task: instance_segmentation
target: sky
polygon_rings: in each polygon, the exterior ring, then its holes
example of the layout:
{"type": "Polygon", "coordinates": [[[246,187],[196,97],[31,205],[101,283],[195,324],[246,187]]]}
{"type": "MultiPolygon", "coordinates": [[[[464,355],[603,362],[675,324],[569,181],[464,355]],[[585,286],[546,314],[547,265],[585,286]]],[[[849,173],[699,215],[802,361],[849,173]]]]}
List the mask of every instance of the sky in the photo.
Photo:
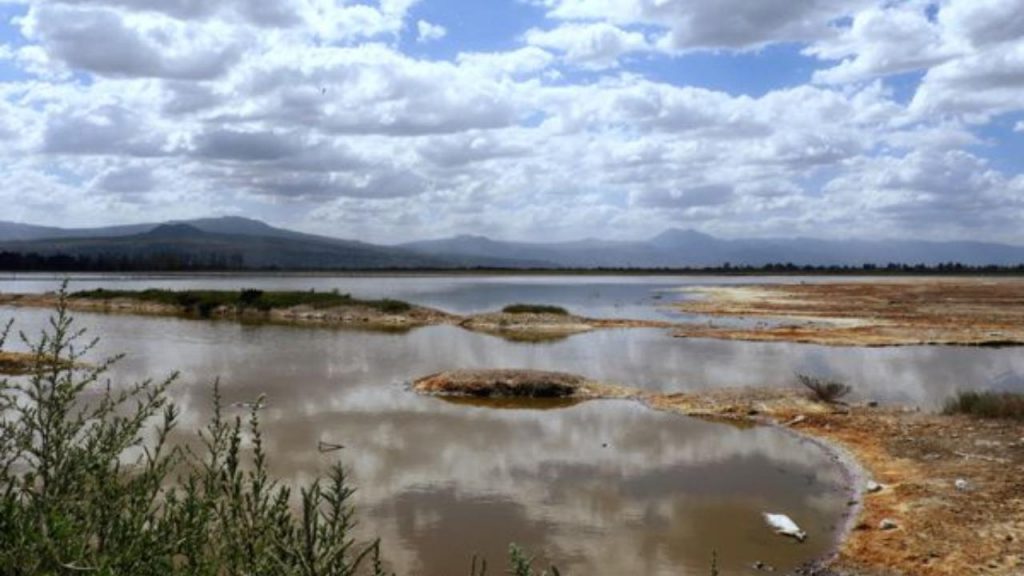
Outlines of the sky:
{"type": "Polygon", "coordinates": [[[224,215],[247,216],[292,229],[370,241],[397,242],[470,233],[511,240],[553,241],[587,237],[629,239],[650,237],[667,228],[689,228],[724,237],[910,238],[987,240],[1024,244],[1024,0],[325,0],[0,0],[0,219],[59,226],[93,226],[224,215]]]}

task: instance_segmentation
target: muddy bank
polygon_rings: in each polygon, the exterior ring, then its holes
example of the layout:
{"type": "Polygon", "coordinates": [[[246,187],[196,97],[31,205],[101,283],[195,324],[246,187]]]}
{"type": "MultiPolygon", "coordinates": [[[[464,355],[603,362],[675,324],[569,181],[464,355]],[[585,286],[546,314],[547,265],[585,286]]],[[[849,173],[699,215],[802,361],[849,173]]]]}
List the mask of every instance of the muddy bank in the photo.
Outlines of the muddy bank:
{"type": "MultiPolygon", "coordinates": [[[[807,570],[812,574],[907,575],[958,575],[969,574],[1020,575],[1024,569],[1024,423],[928,414],[896,408],[829,405],[813,401],[798,389],[721,389],[695,393],[669,394],[649,393],[561,374],[559,382],[569,382],[570,397],[579,399],[634,398],[655,409],[692,416],[782,427],[821,443],[847,470],[853,486],[849,523],[833,557],[822,560],[822,567],[807,570]],[[878,491],[866,491],[868,478],[882,486],[878,491]]],[[[412,388],[420,393],[494,397],[505,393],[503,388],[485,389],[520,372],[475,370],[434,375],[417,381],[412,388]]],[[[526,381],[533,377],[522,371],[526,381]]]]}
{"type": "MultiPolygon", "coordinates": [[[[359,303],[326,307],[301,305],[263,310],[256,308],[240,308],[232,306],[217,306],[200,315],[189,309],[175,304],[148,301],[125,297],[105,299],[79,298],[71,296],[66,301],[68,309],[74,311],[121,314],[181,317],[318,326],[340,326],[387,330],[399,330],[434,324],[455,323],[458,317],[433,309],[413,306],[397,312],[359,303]]],[[[59,301],[56,294],[0,294],[0,306],[54,308],[59,301]]]]}
{"type": "Polygon", "coordinates": [[[536,341],[555,340],[600,329],[629,328],[666,328],[674,325],[667,322],[640,320],[610,319],[600,319],[583,317],[570,314],[521,313],[509,313],[500,312],[471,315],[458,322],[459,326],[472,331],[490,334],[514,341],[536,341]]]}
{"type": "Polygon", "coordinates": [[[879,492],[862,494],[859,513],[830,567],[842,573],[932,575],[993,574],[1019,575],[1024,572],[1024,440],[1024,423],[912,412],[901,409],[858,406],[833,408],[814,403],[795,391],[781,391],[775,398],[770,391],[752,391],[749,396],[744,391],[652,396],[647,401],[654,407],[697,416],[721,414],[733,417],[746,414],[834,444],[849,452],[882,488],[879,492]],[[883,521],[891,521],[895,528],[882,529],[883,521]]]}
{"type": "Polygon", "coordinates": [[[635,393],[630,390],[605,384],[572,374],[549,371],[518,369],[493,370],[461,370],[442,372],[417,379],[411,385],[411,389],[421,394],[448,397],[506,399],[530,398],[537,399],[576,399],[621,398],[635,393]]]}
{"type": "Polygon", "coordinates": [[[673,332],[676,336],[758,341],[780,341],[849,346],[940,345],[966,345],[989,346],[1024,345],[1024,280],[979,278],[957,279],[914,278],[815,283],[691,288],[686,290],[699,298],[674,304],[676,308],[687,313],[742,320],[717,325],[713,319],[705,323],[680,326],[673,332]]]}
{"type": "MultiPolygon", "coordinates": [[[[69,310],[86,312],[179,317],[273,323],[306,326],[347,327],[374,330],[398,331],[433,325],[455,325],[471,331],[489,334],[515,341],[551,341],[603,328],[668,327],[673,325],[667,322],[589,318],[568,314],[496,312],[464,316],[422,306],[406,305],[397,310],[354,302],[350,304],[326,306],[297,305],[266,310],[231,306],[216,306],[199,315],[194,310],[175,304],[149,301],[128,297],[103,298],[105,299],[71,297],[66,300],[69,310]]],[[[54,308],[58,302],[56,294],[0,294],[0,306],[54,308]]]]}
{"type": "Polygon", "coordinates": [[[34,370],[37,364],[37,358],[35,354],[27,353],[5,352],[0,352],[0,375],[20,375],[30,373],[34,370]]]}
{"type": "MultiPolygon", "coordinates": [[[[41,358],[36,354],[32,352],[12,352],[0,351],[0,376],[17,376],[34,373],[39,367],[50,368],[54,365],[52,358],[41,358]]],[[[90,367],[89,363],[80,362],[73,365],[68,361],[63,360],[59,361],[61,368],[72,367],[76,369],[86,369],[90,367]]]]}

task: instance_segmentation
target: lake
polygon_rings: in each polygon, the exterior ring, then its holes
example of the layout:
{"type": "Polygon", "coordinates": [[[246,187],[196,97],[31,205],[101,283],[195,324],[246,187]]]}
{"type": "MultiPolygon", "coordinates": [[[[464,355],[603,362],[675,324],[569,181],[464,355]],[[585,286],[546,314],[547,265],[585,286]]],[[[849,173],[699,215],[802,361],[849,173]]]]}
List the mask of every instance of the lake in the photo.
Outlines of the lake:
{"type": "MultiPolygon", "coordinates": [[[[340,455],[358,489],[355,500],[364,533],[380,535],[393,568],[403,574],[466,574],[473,552],[486,556],[497,574],[509,542],[516,542],[570,574],[707,574],[712,551],[717,551],[723,574],[746,574],[756,560],[787,570],[826,551],[847,507],[841,470],[821,449],[783,431],[765,427],[738,427],[654,412],[636,403],[621,401],[492,406],[422,397],[407,390],[404,384],[427,373],[460,368],[534,368],[565,371],[622,384],[662,391],[753,385],[792,385],[795,372],[829,375],[854,385],[858,398],[935,409],[950,392],[967,387],[1024,388],[1024,357],[1018,349],[922,347],[868,349],[681,339],[653,329],[596,331],[549,343],[516,343],[443,325],[396,334],[165,318],[78,314],[77,321],[102,339],[96,355],[127,353],[111,376],[117,383],[182,371],[172,395],[183,409],[182,428],[195,430],[209,415],[211,381],[219,376],[227,403],[268,395],[268,405],[262,412],[273,471],[288,481],[306,481],[340,455]],[[811,536],[803,545],[772,534],[759,515],[764,511],[789,513],[811,536]],[[322,455],[315,447],[320,440],[346,445],[340,453],[322,455]]],[[[679,286],[740,281],[736,279],[647,277],[179,277],[87,277],[77,279],[72,288],[193,287],[339,290],[363,297],[392,297],[459,312],[488,311],[516,301],[562,305],[586,315],[668,318],[673,314],[662,306],[679,286]]],[[[17,328],[33,334],[44,326],[48,311],[0,308],[0,319],[15,317],[17,328]]],[[[53,277],[0,279],[4,292],[52,290],[53,277]]]]}

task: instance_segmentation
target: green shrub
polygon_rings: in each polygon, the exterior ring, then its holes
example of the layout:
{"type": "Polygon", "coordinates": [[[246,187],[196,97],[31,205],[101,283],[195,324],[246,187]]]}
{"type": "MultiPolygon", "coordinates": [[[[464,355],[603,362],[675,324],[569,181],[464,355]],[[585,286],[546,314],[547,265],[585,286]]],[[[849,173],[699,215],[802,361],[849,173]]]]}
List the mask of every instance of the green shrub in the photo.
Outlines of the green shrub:
{"type": "Polygon", "coordinates": [[[800,384],[812,392],[815,398],[821,402],[830,403],[838,403],[844,397],[852,392],[852,387],[844,383],[821,378],[798,374],[797,379],[800,384]]]}
{"type": "Polygon", "coordinates": [[[965,414],[985,418],[1024,420],[1024,393],[1014,392],[974,391],[961,391],[946,401],[943,412],[948,415],[953,414],[965,414]]]}
{"type": "Polygon", "coordinates": [[[568,315],[569,313],[566,309],[558,306],[549,305],[527,304],[518,303],[504,307],[502,311],[508,314],[521,314],[528,313],[545,314],[568,315]]]}

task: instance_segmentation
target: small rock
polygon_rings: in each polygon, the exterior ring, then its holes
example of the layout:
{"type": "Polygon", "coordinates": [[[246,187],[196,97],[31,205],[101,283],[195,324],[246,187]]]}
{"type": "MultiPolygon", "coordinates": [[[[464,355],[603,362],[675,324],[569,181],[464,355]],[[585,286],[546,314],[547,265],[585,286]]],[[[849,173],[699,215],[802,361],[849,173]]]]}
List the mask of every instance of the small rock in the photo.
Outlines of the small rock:
{"type": "Polygon", "coordinates": [[[884,518],[879,524],[879,529],[884,530],[892,530],[897,528],[897,523],[893,520],[888,518],[884,518]]]}
{"type": "Polygon", "coordinates": [[[883,489],[882,485],[874,481],[868,481],[865,487],[865,491],[868,493],[875,493],[879,492],[883,489]]]}
{"type": "Polygon", "coordinates": [[[847,506],[851,507],[855,506],[859,503],[858,500],[853,499],[849,499],[847,503],[847,506]]]}
{"type": "Polygon", "coordinates": [[[961,478],[957,478],[954,483],[955,488],[959,491],[967,491],[969,488],[969,484],[966,479],[961,478]]]}
{"type": "Polygon", "coordinates": [[[867,402],[867,407],[874,408],[878,407],[879,405],[880,404],[876,401],[871,401],[867,402]]]}

